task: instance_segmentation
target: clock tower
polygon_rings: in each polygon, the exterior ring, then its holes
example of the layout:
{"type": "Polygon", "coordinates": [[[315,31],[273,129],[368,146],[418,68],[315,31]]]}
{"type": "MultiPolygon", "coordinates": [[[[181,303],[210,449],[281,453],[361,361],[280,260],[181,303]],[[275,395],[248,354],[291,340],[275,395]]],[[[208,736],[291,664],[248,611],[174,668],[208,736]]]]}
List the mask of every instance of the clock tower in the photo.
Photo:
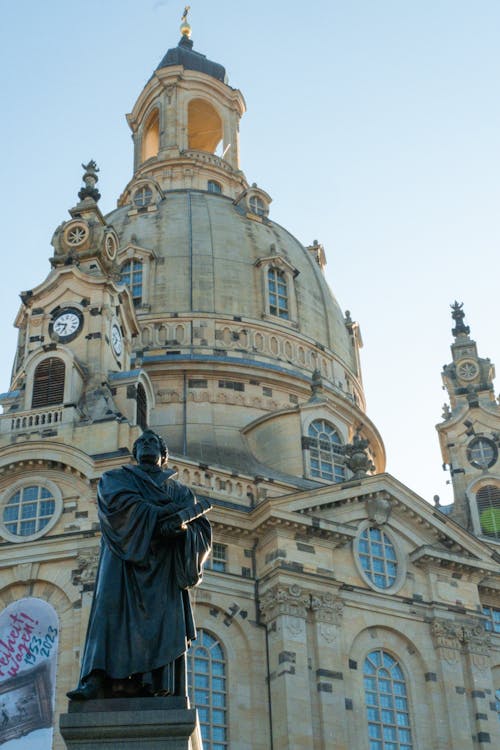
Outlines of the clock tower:
{"type": "Polygon", "coordinates": [[[452,362],[444,366],[442,375],[444,386],[448,393],[450,403],[444,405],[443,420],[437,427],[444,462],[443,468],[449,470],[454,494],[454,504],[450,515],[462,525],[476,535],[500,541],[500,467],[499,456],[500,434],[500,408],[494,394],[493,383],[495,371],[491,361],[478,355],[476,342],[470,338],[470,327],[464,323],[463,305],[456,302],[452,305],[452,316],[455,325],[452,331],[454,340],[451,346],[452,362]]]}
{"type": "Polygon", "coordinates": [[[130,292],[121,282],[116,260],[119,244],[116,232],[106,221],[97,205],[100,195],[96,187],[99,171],[94,161],[84,166],[83,186],[79,192],[79,202],[69,212],[71,218],[56,229],[52,241],[54,251],[51,273],[40,285],[21,294],[22,304],[16,320],[19,336],[12,390],[3,397],[3,403],[21,432],[16,432],[16,440],[46,437],[48,431],[85,451],[96,454],[96,442],[106,451],[130,445],[136,432],[147,423],[147,411],[152,405],[153,396],[148,376],[140,370],[131,370],[130,360],[133,340],[139,332],[130,292]],[[89,431],[85,427],[100,423],[100,429],[89,431]]]}

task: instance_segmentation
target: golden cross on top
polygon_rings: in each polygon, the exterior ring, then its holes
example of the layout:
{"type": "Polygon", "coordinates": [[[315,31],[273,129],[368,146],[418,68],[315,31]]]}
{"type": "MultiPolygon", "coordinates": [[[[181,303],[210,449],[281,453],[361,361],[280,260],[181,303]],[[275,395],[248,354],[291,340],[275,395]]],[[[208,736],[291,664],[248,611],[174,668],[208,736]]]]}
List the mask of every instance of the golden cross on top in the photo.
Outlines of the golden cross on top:
{"type": "Polygon", "coordinates": [[[184,9],[183,16],[182,14],[181,21],[185,22],[187,21],[187,17],[190,9],[190,5],[186,5],[184,9]]]}

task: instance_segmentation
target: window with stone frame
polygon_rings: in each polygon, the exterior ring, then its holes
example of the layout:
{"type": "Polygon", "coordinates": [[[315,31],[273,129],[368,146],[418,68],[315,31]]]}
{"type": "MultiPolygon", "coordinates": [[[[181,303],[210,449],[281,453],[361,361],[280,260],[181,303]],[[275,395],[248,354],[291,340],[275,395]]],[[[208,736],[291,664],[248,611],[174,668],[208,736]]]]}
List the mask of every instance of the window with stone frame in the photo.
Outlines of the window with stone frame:
{"type": "Polygon", "coordinates": [[[62,359],[55,357],[49,357],[37,365],[34,373],[31,408],[41,408],[58,404],[62,404],[64,399],[65,377],[65,365],[62,359]]]}
{"type": "Polygon", "coordinates": [[[500,609],[487,605],[483,605],[482,608],[483,614],[487,618],[484,622],[485,630],[489,632],[498,633],[500,634],[500,609]]]}
{"type": "Polygon", "coordinates": [[[288,320],[290,316],[289,307],[289,299],[287,279],[284,271],[276,267],[272,266],[267,270],[268,288],[269,314],[288,320]]]}
{"type": "Polygon", "coordinates": [[[409,701],[405,677],[402,668],[394,656],[380,648],[369,653],[364,661],[363,675],[368,728],[368,744],[369,750],[414,750],[412,736],[409,701]]]}
{"type": "Polygon", "coordinates": [[[229,747],[227,719],[227,709],[226,658],[222,645],[215,636],[203,629],[198,629],[196,639],[188,652],[187,662],[188,692],[193,706],[197,709],[202,737],[204,750],[225,750],[229,747]]]}
{"type": "Polygon", "coordinates": [[[311,476],[332,482],[341,482],[345,480],[345,469],[343,461],[342,441],[336,429],[324,419],[313,420],[309,426],[307,438],[303,442],[309,453],[309,471],[311,476]]]}
{"type": "Polygon", "coordinates": [[[222,192],[222,185],[218,182],[214,180],[208,180],[207,187],[208,192],[214,193],[217,194],[221,194],[222,192]]]}
{"type": "Polygon", "coordinates": [[[141,306],[143,298],[143,265],[142,261],[135,259],[129,259],[121,267],[121,281],[129,287],[132,297],[134,306],[141,306]]]}
{"type": "Polygon", "coordinates": [[[249,208],[251,212],[257,216],[264,217],[266,214],[266,207],[264,202],[259,196],[253,195],[249,199],[249,208]]]}
{"type": "Polygon", "coordinates": [[[212,547],[212,552],[205,565],[206,568],[219,572],[225,572],[227,564],[227,545],[219,543],[214,543],[212,547]]]}
{"type": "Polygon", "coordinates": [[[500,487],[495,485],[484,485],[476,492],[476,500],[477,508],[482,535],[500,540],[500,487]]]}

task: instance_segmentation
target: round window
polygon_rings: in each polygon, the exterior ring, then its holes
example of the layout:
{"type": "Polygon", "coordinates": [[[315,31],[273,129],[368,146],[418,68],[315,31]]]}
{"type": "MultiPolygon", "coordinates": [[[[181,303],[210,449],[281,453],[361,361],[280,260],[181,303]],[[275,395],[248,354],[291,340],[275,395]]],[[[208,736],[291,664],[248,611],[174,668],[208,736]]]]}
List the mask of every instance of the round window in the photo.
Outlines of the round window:
{"type": "Polygon", "coordinates": [[[395,546],[387,534],[378,527],[366,527],[359,536],[357,543],[357,557],[365,578],[379,589],[389,589],[396,583],[398,575],[398,561],[395,546]]]}
{"type": "Polygon", "coordinates": [[[77,222],[69,225],[64,232],[64,238],[67,244],[72,247],[77,247],[83,244],[87,240],[89,233],[88,226],[82,222],[77,222]]]}
{"type": "Polygon", "coordinates": [[[487,438],[481,437],[477,437],[470,442],[467,451],[467,457],[472,466],[482,469],[486,469],[492,466],[497,461],[498,455],[498,450],[494,442],[487,438]]]}
{"type": "Polygon", "coordinates": [[[36,484],[16,483],[5,496],[1,509],[1,521],[0,526],[3,536],[11,541],[26,541],[40,536],[48,531],[56,522],[62,509],[62,500],[59,490],[52,482],[44,481],[44,484],[36,484]]]}

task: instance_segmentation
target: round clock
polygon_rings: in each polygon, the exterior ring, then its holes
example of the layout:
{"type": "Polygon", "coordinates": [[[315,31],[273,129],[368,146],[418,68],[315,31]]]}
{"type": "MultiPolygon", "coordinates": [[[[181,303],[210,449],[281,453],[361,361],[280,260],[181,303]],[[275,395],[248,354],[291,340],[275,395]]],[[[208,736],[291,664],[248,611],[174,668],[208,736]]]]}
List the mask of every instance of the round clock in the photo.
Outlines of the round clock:
{"type": "Polygon", "coordinates": [[[52,336],[56,335],[60,341],[67,342],[75,338],[81,330],[83,325],[83,316],[80,310],[73,308],[66,308],[57,312],[52,321],[49,332],[52,336]]]}
{"type": "Polygon", "coordinates": [[[121,355],[123,348],[123,344],[122,335],[119,327],[115,322],[111,329],[111,343],[113,350],[117,356],[121,355]]]}

